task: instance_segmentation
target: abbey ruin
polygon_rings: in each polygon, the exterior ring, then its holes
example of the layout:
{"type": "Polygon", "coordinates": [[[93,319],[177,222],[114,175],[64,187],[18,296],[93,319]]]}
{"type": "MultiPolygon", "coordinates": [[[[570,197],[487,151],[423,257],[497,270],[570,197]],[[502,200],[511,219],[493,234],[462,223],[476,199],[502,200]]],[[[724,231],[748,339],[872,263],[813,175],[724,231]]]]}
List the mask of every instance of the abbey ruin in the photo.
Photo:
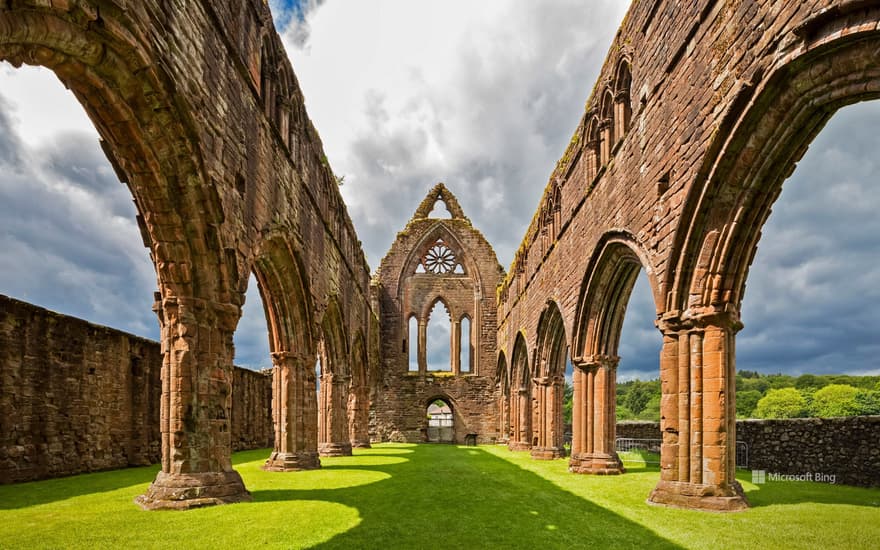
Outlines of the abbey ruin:
{"type": "Polygon", "coordinates": [[[109,160],[135,200],[141,234],[157,271],[155,305],[162,333],[159,348],[89,328],[58,329],[60,321],[19,304],[4,305],[0,322],[0,483],[66,472],[92,428],[111,434],[98,445],[104,456],[79,470],[161,461],[161,471],[138,503],[147,509],[179,509],[247,500],[250,494],[229,460],[233,448],[273,444],[265,469],[279,471],[319,468],[321,456],[338,456],[380,440],[504,443],[539,460],[564,457],[561,403],[565,363],[574,365],[574,411],[570,471],[579,474],[618,474],[624,471],[615,451],[615,388],[619,336],[630,292],[641,269],[649,276],[663,348],[657,364],[662,384],[661,479],[648,500],[657,504],[727,511],[749,506],[734,476],[736,339],[742,296],[760,232],[784,180],[831,115],[844,105],[880,96],[880,3],[868,0],[748,1],[675,3],[635,0],[615,38],[575,133],[551,175],[513,263],[506,273],[455,197],[442,184],[432,188],[373,275],[305,107],[297,80],[264,0],[186,3],[186,8],[160,0],[11,0],[0,5],[0,60],[48,67],[71,89],[94,122],[109,160]],[[268,323],[273,368],[270,381],[233,369],[233,339],[250,274],[257,278],[268,323]],[[425,326],[438,303],[451,318],[450,366],[436,369],[425,360],[425,326]],[[31,353],[21,333],[51,330],[57,353],[31,353]],[[434,434],[425,410],[439,401],[444,418],[434,434]],[[114,395],[127,396],[116,414],[99,408],[114,395]],[[44,384],[53,365],[70,369],[67,378],[44,384]],[[449,219],[429,216],[437,201],[447,206],[449,219]],[[43,466],[17,477],[25,464],[43,466]],[[100,373],[112,367],[120,378],[100,373]]]}

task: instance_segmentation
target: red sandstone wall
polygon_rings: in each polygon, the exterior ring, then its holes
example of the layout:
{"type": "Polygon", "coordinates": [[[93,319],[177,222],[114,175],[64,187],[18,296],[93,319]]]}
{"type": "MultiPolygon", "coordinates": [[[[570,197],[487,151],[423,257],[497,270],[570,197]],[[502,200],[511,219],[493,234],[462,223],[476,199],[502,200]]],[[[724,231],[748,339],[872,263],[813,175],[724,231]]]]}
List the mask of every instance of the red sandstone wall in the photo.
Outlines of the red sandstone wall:
{"type": "MultiPolygon", "coordinates": [[[[0,295],[0,483],[19,482],[158,462],[160,451],[159,414],[161,354],[158,343],[50,311],[0,295]]],[[[261,373],[235,369],[232,422],[233,446],[236,450],[271,446],[272,426],[270,414],[271,379],[261,373]]]]}
{"type": "MultiPolygon", "coordinates": [[[[373,439],[383,441],[387,439],[423,442],[427,428],[426,407],[436,398],[447,399],[454,410],[454,441],[463,444],[466,434],[475,433],[480,443],[493,442],[499,437],[494,376],[497,367],[496,338],[496,289],[504,274],[490,245],[465,216],[457,200],[442,184],[438,184],[428,194],[404,230],[400,232],[378,268],[374,290],[380,312],[381,377],[373,402],[370,431],[373,439]],[[425,319],[430,308],[439,297],[448,307],[453,323],[466,315],[472,320],[472,371],[455,375],[450,372],[409,372],[408,321],[410,315],[425,319]],[[438,238],[443,239],[465,270],[463,274],[448,273],[436,274],[415,272],[423,254],[438,238]],[[440,219],[427,217],[438,196],[442,195],[452,219],[440,219]]],[[[453,348],[450,355],[455,357],[457,351],[453,348]]]]}

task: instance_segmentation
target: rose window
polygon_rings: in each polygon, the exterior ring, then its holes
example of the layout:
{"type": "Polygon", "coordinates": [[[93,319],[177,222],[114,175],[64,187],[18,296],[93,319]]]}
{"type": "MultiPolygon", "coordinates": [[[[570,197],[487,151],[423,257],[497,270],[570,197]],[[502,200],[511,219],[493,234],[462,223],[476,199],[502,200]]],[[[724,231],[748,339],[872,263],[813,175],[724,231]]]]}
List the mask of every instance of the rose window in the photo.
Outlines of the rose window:
{"type": "Polygon", "coordinates": [[[443,274],[453,272],[457,263],[454,253],[441,241],[437,241],[425,254],[422,262],[427,273],[443,274]]]}

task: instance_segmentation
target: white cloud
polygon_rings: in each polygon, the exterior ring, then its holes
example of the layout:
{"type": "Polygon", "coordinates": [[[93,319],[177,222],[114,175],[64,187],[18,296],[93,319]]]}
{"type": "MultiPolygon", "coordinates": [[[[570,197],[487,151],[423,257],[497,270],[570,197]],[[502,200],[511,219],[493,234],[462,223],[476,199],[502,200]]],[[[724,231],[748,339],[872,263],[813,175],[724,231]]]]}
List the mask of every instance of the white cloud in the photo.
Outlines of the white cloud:
{"type": "MultiPolygon", "coordinates": [[[[295,70],[335,171],[347,177],[343,193],[373,268],[432,185],[443,180],[459,198],[467,214],[495,247],[502,265],[508,265],[532,215],[549,174],[571,136],[624,11],[626,3],[567,0],[537,3],[507,1],[424,3],[397,1],[305,1],[302,24],[289,12],[286,38],[295,70]]],[[[158,327],[150,307],[156,279],[137,230],[130,194],[116,179],[98,146],[97,136],[81,107],[49,71],[17,70],[0,63],[0,248],[0,292],[153,338],[158,327]]],[[[745,325],[737,341],[738,367],[772,372],[879,372],[875,304],[880,298],[880,218],[874,215],[880,200],[880,163],[877,159],[880,102],[842,111],[818,138],[785,188],[764,231],[743,304],[745,325]]],[[[660,337],[653,325],[653,301],[641,276],[630,302],[621,341],[621,379],[656,377],[660,337]]],[[[265,317],[253,282],[236,336],[237,362],[266,367],[268,358],[265,317]]]]}
{"type": "Polygon", "coordinates": [[[576,127],[583,105],[626,6],[621,3],[562,1],[538,4],[508,1],[423,3],[387,0],[378,2],[331,1],[307,13],[309,39],[298,46],[296,24],[286,32],[287,46],[304,92],[309,112],[320,132],[334,171],[347,177],[343,193],[366,249],[370,265],[375,267],[427,191],[437,180],[447,183],[477,227],[485,231],[504,266],[509,263],[556,160],[576,127]],[[496,221],[507,220],[502,228],[496,221]]]}

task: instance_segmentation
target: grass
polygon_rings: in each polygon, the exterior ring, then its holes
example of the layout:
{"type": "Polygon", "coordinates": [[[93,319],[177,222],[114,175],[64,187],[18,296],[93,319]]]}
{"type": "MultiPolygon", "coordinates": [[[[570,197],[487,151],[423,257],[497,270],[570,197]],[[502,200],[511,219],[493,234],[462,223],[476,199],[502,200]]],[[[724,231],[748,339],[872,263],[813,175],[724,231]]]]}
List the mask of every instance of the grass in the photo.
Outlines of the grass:
{"type": "Polygon", "coordinates": [[[132,503],[135,496],[145,491],[158,468],[136,468],[0,487],[0,548],[147,548],[170,547],[203,548],[423,548],[430,545],[451,548],[566,548],[575,547],[664,548],[870,548],[880,542],[880,490],[802,482],[772,482],[753,486],[745,472],[741,479],[753,508],[737,514],[717,514],[650,506],[644,501],[660,476],[656,467],[629,461],[627,475],[608,477],[569,475],[565,460],[532,461],[527,453],[512,453],[501,447],[383,444],[348,457],[322,459],[323,469],[309,472],[269,473],[259,469],[269,452],[265,450],[237,453],[233,458],[255,500],[249,503],[178,512],[143,512],[132,503]]]}

